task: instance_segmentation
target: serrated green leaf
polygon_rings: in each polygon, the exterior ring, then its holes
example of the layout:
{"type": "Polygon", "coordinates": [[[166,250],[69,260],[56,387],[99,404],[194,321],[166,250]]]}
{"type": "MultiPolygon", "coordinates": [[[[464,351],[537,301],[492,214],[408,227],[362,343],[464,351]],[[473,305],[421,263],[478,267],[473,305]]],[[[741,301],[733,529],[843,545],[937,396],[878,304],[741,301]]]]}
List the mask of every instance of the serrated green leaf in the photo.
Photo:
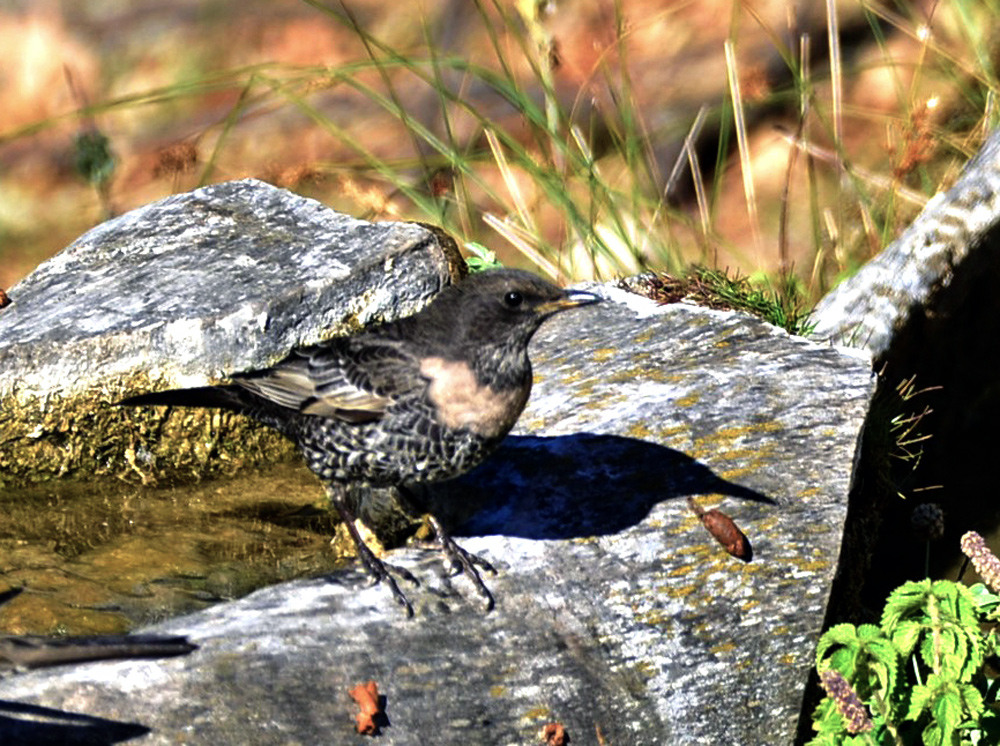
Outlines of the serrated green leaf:
{"type": "Polygon", "coordinates": [[[892,633],[892,641],[895,646],[903,658],[908,658],[919,641],[922,627],[918,622],[906,620],[896,625],[892,633]]]}
{"type": "Polygon", "coordinates": [[[960,691],[966,716],[978,722],[984,710],[984,702],[983,697],[979,690],[974,686],[970,684],[965,684],[960,687],[960,691]]]}
{"type": "Polygon", "coordinates": [[[928,685],[917,685],[913,687],[910,700],[909,708],[904,718],[907,721],[914,721],[918,720],[925,710],[929,710],[930,701],[933,691],[928,685]]]}
{"type": "Polygon", "coordinates": [[[953,625],[941,631],[939,636],[941,652],[941,673],[949,679],[958,680],[967,658],[968,650],[968,637],[962,628],[953,625]]]}
{"type": "Polygon", "coordinates": [[[958,612],[956,621],[964,626],[977,626],[981,620],[981,616],[974,598],[965,586],[958,586],[959,590],[959,595],[957,607],[958,612]]]}
{"type": "MultiPolygon", "coordinates": [[[[895,647],[887,642],[885,644],[869,646],[868,653],[872,656],[868,663],[868,669],[878,678],[878,686],[884,694],[891,691],[895,684],[899,660],[895,647]]],[[[874,688],[871,681],[868,688],[874,688]]]]}
{"type": "Polygon", "coordinates": [[[891,633],[901,620],[911,618],[918,621],[926,617],[925,607],[926,603],[926,597],[930,588],[930,584],[928,580],[922,581],[909,581],[890,593],[884,609],[881,621],[881,627],[887,634],[891,633]]]}
{"type": "Polygon", "coordinates": [[[963,682],[968,682],[982,668],[986,655],[986,646],[983,636],[977,628],[966,630],[968,643],[968,647],[964,663],[959,672],[958,679],[963,682]]]}
{"type": "Polygon", "coordinates": [[[859,640],[865,641],[878,639],[882,639],[884,636],[882,630],[879,626],[871,624],[862,624],[857,627],[857,636],[859,640]]]}
{"type": "Polygon", "coordinates": [[[851,681],[857,676],[858,670],[863,663],[863,651],[856,647],[839,647],[827,660],[827,665],[822,670],[832,668],[840,672],[847,679],[851,681]]]}
{"type": "Polygon", "coordinates": [[[955,687],[949,686],[946,691],[939,691],[937,696],[931,708],[932,715],[937,723],[943,730],[946,736],[950,738],[950,733],[959,727],[963,719],[963,710],[962,699],[955,687]]]}
{"type": "Polygon", "coordinates": [[[967,587],[968,592],[975,602],[977,606],[987,605],[993,603],[1000,603],[1000,596],[992,592],[985,584],[980,582],[967,587]]]}
{"type": "Polygon", "coordinates": [[[821,734],[825,733],[842,734],[846,731],[844,720],[836,708],[836,703],[827,696],[817,708],[813,720],[813,729],[821,734]]]}
{"type": "MultiPolygon", "coordinates": [[[[838,646],[848,647],[854,649],[858,648],[857,630],[854,624],[844,623],[833,626],[823,633],[817,646],[816,655],[816,666],[819,671],[825,670],[824,661],[827,651],[838,646]]],[[[841,672],[846,674],[843,670],[837,667],[841,672]]]]}
{"type": "Polygon", "coordinates": [[[939,580],[932,583],[930,592],[938,601],[941,613],[947,616],[948,619],[958,619],[958,614],[957,607],[960,593],[958,589],[960,587],[953,581],[943,580],[939,580]]]}
{"type": "Polygon", "coordinates": [[[824,733],[818,735],[808,742],[806,746],[839,746],[841,741],[837,736],[828,733],[824,733]]]}
{"type": "Polygon", "coordinates": [[[944,742],[944,736],[941,728],[935,723],[931,723],[926,727],[922,733],[922,741],[925,746],[943,746],[944,742]]]}
{"type": "Polygon", "coordinates": [[[964,630],[954,625],[950,625],[938,630],[937,635],[930,631],[921,639],[920,652],[921,660],[930,668],[947,679],[958,680],[965,663],[968,650],[968,637],[964,630]]]}

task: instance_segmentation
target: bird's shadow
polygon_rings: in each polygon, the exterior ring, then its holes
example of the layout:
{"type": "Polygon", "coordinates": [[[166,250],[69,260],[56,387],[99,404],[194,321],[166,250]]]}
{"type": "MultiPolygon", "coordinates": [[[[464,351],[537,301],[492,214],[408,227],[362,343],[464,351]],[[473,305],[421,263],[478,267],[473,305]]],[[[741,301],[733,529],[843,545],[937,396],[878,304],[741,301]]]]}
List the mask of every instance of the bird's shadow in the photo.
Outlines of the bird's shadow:
{"type": "Polygon", "coordinates": [[[73,713],[36,705],[0,700],[0,744],[31,744],[35,746],[111,746],[151,733],[151,729],[140,724],[120,722],[93,716],[73,713]]]}
{"type": "Polygon", "coordinates": [[[668,499],[714,493],[773,506],[777,501],[755,490],[720,478],[708,467],[679,451],[638,438],[581,433],[557,437],[509,436],[488,461],[462,477],[427,488],[421,498],[425,506],[452,524],[454,536],[476,536],[496,534],[533,539],[568,539],[614,534],[641,522],[655,505],[668,499]]]}

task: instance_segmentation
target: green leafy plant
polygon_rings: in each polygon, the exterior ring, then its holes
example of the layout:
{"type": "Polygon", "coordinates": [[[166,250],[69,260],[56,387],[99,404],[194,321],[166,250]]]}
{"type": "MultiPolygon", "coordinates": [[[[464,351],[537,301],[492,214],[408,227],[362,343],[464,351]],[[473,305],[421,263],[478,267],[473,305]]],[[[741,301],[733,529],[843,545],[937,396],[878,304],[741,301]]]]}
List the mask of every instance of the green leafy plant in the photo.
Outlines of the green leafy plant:
{"type": "MultiPolygon", "coordinates": [[[[843,744],[922,744],[933,746],[1000,743],[999,682],[986,676],[983,662],[997,651],[996,625],[1000,617],[1000,598],[982,583],[969,587],[950,580],[926,581],[904,583],[889,595],[879,624],[839,624],[824,632],[817,649],[817,669],[827,695],[814,712],[814,736],[810,746],[831,746],[843,744]]],[[[981,537],[971,532],[963,537],[962,547],[980,573],[989,583],[1000,579],[1000,561],[987,550],[981,537]]]]}
{"type": "Polygon", "coordinates": [[[471,272],[479,272],[491,269],[502,268],[503,264],[499,260],[495,252],[476,242],[468,242],[465,248],[471,253],[466,259],[466,264],[471,272]]]}

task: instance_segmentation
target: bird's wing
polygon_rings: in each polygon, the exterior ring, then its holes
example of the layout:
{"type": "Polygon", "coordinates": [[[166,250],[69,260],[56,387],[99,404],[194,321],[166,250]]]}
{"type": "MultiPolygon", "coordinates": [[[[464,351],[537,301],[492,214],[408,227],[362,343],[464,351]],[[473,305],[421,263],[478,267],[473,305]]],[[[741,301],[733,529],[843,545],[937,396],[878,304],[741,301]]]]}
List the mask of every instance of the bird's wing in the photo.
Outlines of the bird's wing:
{"type": "Polygon", "coordinates": [[[350,338],[294,350],[291,355],[271,368],[234,377],[234,383],[280,406],[317,416],[334,417],[351,422],[361,422],[379,419],[388,407],[406,387],[399,384],[413,378],[405,374],[418,367],[402,346],[387,340],[382,343],[369,339],[360,345],[350,338]]]}

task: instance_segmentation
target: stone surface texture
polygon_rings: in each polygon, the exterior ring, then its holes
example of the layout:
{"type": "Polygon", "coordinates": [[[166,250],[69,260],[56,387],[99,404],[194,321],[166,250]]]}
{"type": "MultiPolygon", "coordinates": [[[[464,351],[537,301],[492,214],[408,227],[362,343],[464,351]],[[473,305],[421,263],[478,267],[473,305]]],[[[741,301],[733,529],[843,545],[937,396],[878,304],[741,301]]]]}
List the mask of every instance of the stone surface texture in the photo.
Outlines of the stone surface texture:
{"type": "Polygon", "coordinates": [[[560,721],[576,744],[791,744],[837,564],[858,445],[874,386],[868,353],[814,344],[742,315],[677,305],[666,307],[611,287],[597,287],[607,302],[562,314],[544,325],[531,345],[537,386],[516,431],[487,463],[456,482],[438,486],[424,497],[456,526],[462,545],[494,561],[501,573],[485,577],[498,599],[497,610],[486,614],[468,581],[443,574],[439,555],[413,547],[392,552],[388,559],[413,571],[423,584],[407,590],[418,615],[406,620],[383,587],[366,587],[357,571],[276,586],[148,630],[188,636],[200,649],[182,659],[93,664],[24,674],[0,681],[0,742],[61,737],[65,743],[124,740],[137,744],[264,744],[367,743],[354,732],[355,706],[346,692],[372,678],[385,696],[388,721],[378,744],[537,744],[545,722],[560,721]],[[753,543],[754,559],[747,565],[731,557],[707,534],[685,501],[691,496],[732,516],[753,543]]]}

